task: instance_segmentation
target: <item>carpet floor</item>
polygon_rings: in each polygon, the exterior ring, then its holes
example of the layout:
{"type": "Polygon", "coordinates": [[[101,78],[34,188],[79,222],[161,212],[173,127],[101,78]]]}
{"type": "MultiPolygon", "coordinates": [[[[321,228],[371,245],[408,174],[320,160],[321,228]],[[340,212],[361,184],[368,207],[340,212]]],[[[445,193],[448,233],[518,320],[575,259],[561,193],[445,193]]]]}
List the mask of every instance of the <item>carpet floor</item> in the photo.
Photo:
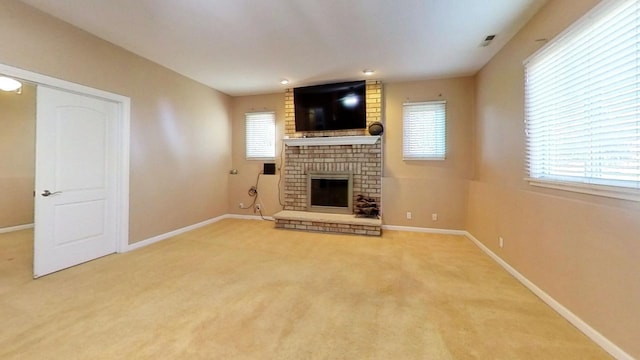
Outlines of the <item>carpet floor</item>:
{"type": "Polygon", "coordinates": [[[276,230],[270,222],[228,219],[128,253],[115,254],[37,279],[32,280],[32,230],[0,235],[0,359],[564,359],[611,359],[605,352],[536,297],[464,237],[388,231],[381,238],[276,230]]]}

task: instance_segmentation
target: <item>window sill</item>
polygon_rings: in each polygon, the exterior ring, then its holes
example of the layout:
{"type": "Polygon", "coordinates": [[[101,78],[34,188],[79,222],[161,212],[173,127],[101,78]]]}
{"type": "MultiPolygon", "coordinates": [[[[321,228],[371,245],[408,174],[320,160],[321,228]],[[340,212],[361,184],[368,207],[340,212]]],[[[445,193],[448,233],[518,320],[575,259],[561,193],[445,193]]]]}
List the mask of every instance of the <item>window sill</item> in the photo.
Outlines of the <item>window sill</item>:
{"type": "Polygon", "coordinates": [[[532,186],[568,191],[592,195],[626,200],[635,201],[640,201],[640,190],[629,188],[608,186],[557,181],[546,180],[531,178],[525,178],[526,181],[532,186]]]}
{"type": "Polygon", "coordinates": [[[403,161],[443,161],[447,159],[444,157],[403,157],[403,161]]]}
{"type": "Polygon", "coordinates": [[[244,158],[248,161],[274,161],[276,160],[275,157],[253,157],[249,158],[244,158]]]}

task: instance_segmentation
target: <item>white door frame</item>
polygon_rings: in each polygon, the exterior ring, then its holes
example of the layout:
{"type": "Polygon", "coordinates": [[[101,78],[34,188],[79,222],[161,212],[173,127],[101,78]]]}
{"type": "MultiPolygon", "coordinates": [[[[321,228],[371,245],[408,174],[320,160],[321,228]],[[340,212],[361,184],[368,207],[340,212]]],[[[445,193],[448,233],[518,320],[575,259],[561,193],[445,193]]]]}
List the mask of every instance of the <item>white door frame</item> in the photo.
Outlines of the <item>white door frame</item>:
{"type": "Polygon", "coordinates": [[[116,251],[119,253],[127,251],[129,244],[129,172],[130,150],[130,109],[131,99],[128,97],[92,88],[82,85],[44,75],[18,68],[6,65],[0,63],[0,73],[5,75],[70,92],[96,97],[118,103],[118,109],[116,131],[117,144],[115,148],[117,179],[115,188],[116,228],[115,232],[116,240],[116,251]]]}

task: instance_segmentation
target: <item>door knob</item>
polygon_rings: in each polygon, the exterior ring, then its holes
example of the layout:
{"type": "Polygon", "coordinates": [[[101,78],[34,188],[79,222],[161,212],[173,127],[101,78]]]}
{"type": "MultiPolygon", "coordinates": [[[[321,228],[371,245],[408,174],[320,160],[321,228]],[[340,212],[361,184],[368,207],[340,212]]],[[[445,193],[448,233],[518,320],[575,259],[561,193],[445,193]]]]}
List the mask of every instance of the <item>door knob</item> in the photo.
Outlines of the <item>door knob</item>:
{"type": "Polygon", "coordinates": [[[48,190],[44,190],[42,194],[40,194],[44,197],[46,197],[62,193],[62,191],[59,191],[51,192],[48,190]]]}

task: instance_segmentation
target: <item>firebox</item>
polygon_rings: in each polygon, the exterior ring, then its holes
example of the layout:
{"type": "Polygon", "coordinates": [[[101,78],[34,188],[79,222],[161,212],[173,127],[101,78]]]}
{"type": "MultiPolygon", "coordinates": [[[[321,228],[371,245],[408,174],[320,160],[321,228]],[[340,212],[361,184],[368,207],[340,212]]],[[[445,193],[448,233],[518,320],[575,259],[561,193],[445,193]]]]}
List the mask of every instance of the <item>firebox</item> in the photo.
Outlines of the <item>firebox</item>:
{"type": "Polygon", "coordinates": [[[307,211],[317,212],[340,213],[352,214],[353,196],[352,174],[349,172],[309,172],[308,176],[307,197],[308,201],[307,206],[307,211]]]}

